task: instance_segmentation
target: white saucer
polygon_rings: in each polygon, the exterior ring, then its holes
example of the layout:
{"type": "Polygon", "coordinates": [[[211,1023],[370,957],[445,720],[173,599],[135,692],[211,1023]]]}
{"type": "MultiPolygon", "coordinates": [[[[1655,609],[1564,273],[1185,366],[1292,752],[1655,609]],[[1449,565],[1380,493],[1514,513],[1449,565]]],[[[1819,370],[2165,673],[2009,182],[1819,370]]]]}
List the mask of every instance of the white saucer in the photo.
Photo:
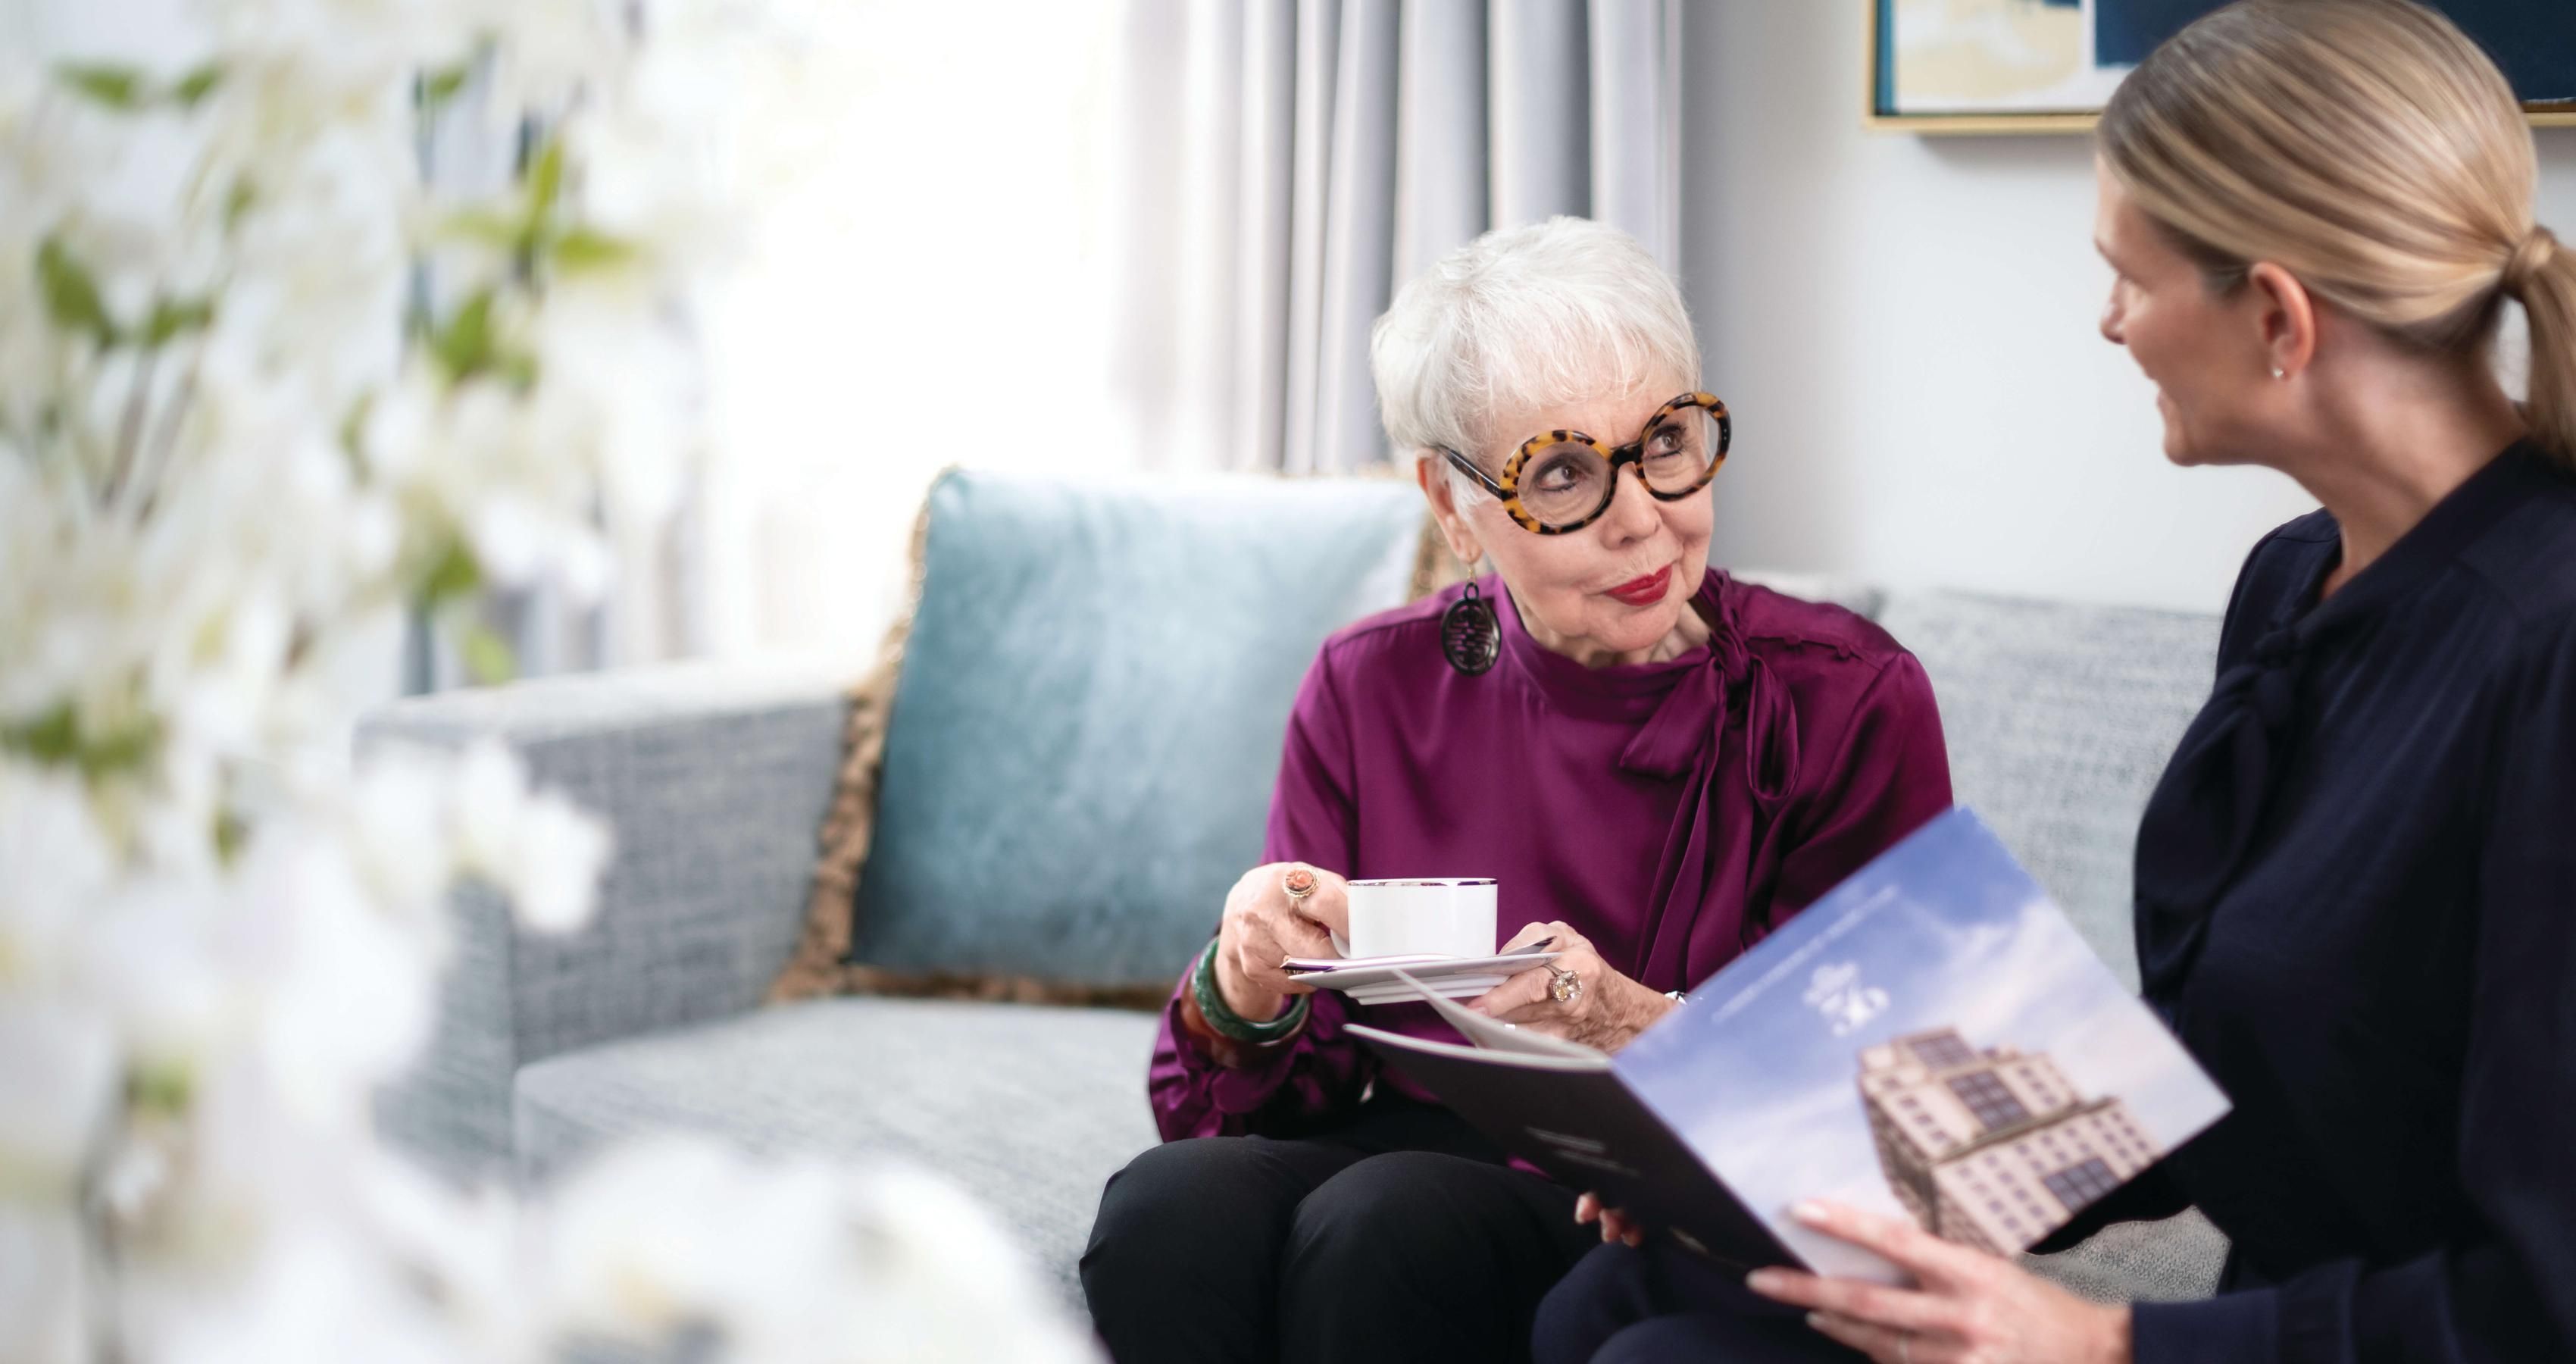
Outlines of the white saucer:
{"type": "MultiPolygon", "coordinates": [[[[1474,999],[1509,978],[1505,976],[1487,975],[1448,978],[1438,982],[1425,982],[1425,986],[1440,997],[1455,1000],[1474,999]]],[[[1369,1005],[1418,1002],[1421,996],[1411,988],[1399,982],[1392,985],[1356,987],[1345,991],[1354,1002],[1369,1005]]]]}
{"type": "Polygon", "coordinates": [[[1555,960],[1560,953],[1549,951],[1448,959],[1427,963],[1363,965],[1296,976],[1301,983],[1347,992],[1359,1003],[1398,1002],[1419,997],[1395,974],[1400,969],[1445,998],[1473,998],[1513,975],[1555,960]]]}

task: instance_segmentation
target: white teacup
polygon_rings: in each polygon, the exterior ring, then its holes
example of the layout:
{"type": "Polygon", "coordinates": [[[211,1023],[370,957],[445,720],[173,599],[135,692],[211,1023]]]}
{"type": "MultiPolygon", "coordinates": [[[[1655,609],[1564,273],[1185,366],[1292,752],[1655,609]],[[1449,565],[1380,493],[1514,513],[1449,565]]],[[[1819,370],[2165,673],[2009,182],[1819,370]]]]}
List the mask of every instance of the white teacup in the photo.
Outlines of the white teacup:
{"type": "Polygon", "coordinates": [[[1357,958],[1405,955],[1486,956],[1497,948],[1497,881],[1479,878],[1400,878],[1347,882],[1348,935],[1333,934],[1334,945],[1344,956],[1357,958]]]}

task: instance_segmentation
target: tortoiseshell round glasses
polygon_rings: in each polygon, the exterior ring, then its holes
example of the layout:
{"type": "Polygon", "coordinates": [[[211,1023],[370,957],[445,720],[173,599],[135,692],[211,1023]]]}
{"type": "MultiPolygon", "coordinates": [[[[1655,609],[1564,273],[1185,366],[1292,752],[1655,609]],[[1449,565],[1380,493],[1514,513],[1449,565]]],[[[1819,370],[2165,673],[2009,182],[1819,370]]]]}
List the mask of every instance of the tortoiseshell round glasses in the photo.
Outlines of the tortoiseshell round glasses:
{"type": "Polygon", "coordinates": [[[1546,431],[1522,443],[1504,466],[1498,481],[1457,450],[1443,450],[1449,461],[1494,495],[1517,524],[1543,536],[1569,533],[1593,523],[1609,508],[1616,494],[1616,476],[1621,465],[1634,464],[1645,489],[1660,501],[1676,501],[1705,488],[1725,460],[1731,439],[1731,423],[1725,404],[1711,394],[1695,391],[1678,396],[1658,410],[1635,442],[1613,448],[1579,431],[1546,431]]]}

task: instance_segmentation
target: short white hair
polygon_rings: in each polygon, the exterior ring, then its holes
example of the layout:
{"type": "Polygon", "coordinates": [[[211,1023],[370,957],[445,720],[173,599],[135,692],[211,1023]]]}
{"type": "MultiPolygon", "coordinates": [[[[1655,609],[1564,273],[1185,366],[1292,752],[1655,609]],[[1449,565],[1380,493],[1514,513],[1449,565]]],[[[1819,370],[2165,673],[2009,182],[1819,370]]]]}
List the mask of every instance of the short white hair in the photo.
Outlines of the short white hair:
{"type": "MultiPolygon", "coordinates": [[[[1371,333],[1371,361],[1383,423],[1394,450],[1417,458],[1439,448],[1473,455],[1489,442],[1526,436],[1490,429],[1501,412],[1551,406],[1664,381],[1698,384],[1701,353],[1678,287],[1641,243],[1623,231],[1591,220],[1561,216],[1533,224],[1490,231],[1446,255],[1403,287],[1371,333]]],[[[1626,433],[1594,433],[1615,441],[1626,433]]]]}

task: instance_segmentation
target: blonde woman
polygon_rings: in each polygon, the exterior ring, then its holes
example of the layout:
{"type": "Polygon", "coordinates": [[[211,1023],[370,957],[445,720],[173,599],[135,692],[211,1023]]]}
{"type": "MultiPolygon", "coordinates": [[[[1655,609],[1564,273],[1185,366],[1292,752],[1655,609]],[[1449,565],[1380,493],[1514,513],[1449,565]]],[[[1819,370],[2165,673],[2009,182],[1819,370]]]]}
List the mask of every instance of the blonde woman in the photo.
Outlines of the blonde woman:
{"type": "Polygon", "coordinates": [[[2118,275],[2101,329],[2157,384],[2168,458],[2181,465],[2260,463],[2294,477],[2324,505],[2252,549],[2224,624],[2215,694],[2186,735],[2142,821],[2135,873],[2144,992],[2234,1099],[2234,1113],[2143,1181],[2088,1209],[2061,1245],[2113,1220],[2170,1215],[2195,1202],[2234,1243],[2214,1300],[2117,1308],[2081,1302],[2004,1261],[1845,1209],[1803,1209],[1814,1226],[1884,1253],[1915,1276],[1904,1290],[1767,1269],[1745,1282],[1655,1243],[1601,1247],[1552,1294],[1537,1329],[1540,1360],[1878,1360],[1885,1364],[2094,1364],[2099,1361],[2539,1361],[2576,1359],[2576,259],[2532,220],[2535,152],[2513,96],[2487,56],[2434,11],[2396,0],[2255,0],[2206,17],[2150,57],[2117,93],[2100,126],[2098,244],[2118,275]],[[2530,320],[2530,401],[2517,407],[2490,373],[2490,348],[2511,302],[2530,320]]]}

